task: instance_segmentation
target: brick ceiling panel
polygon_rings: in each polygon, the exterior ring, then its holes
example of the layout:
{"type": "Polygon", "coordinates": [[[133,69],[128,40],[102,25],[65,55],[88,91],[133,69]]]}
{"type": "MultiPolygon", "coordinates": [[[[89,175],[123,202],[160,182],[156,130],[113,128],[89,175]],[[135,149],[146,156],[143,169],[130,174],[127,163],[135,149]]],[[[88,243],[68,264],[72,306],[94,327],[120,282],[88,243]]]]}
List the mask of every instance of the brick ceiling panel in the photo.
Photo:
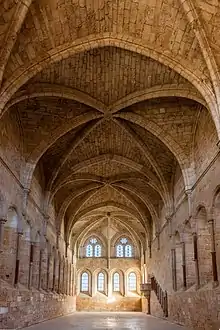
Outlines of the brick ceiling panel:
{"type": "MultiPolygon", "coordinates": [[[[81,180],[68,185],[67,185],[59,190],[55,195],[56,207],[56,208],[59,212],[61,205],[70,197],[68,196],[75,195],[73,196],[79,195],[80,197],[80,194],[76,193],[83,190],[90,182],[86,180],[81,180]]],[[[82,197],[85,194],[81,194],[82,197]]],[[[71,203],[71,200],[70,201],[71,203]]]]}
{"type": "Polygon", "coordinates": [[[79,173],[83,173],[87,174],[98,175],[102,177],[107,178],[118,175],[123,174],[127,174],[131,172],[131,168],[127,166],[121,164],[113,160],[107,159],[109,160],[99,162],[98,164],[95,164],[82,169],[80,169],[76,172],[79,173]]]}
{"type": "Polygon", "coordinates": [[[107,204],[109,202],[114,201],[123,205],[127,206],[131,208],[134,208],[134,205],[126,198],[116,190],[110,186],[107,185],[97,191],[94,196],[87,201],[88,202],[83,205],[83,209],[85,209],[94,205],[102,203],[106,203],[107,204]]]}
{"type": "Polygon", "coordinates": [[[30,9],[16,43],[5,73],[5,80],[8,77],[21,66],[27,66],[43,56],[46,56],[51,50],[80,38],[108,33],[122,35],[127,35],[136,40],[142,40],[142,43],[166,53],[175,58],[178,55],[187,60],[189,64],[204,71],[206,66],[194,34],[189,25],[186,17],[179,1],[175,0],[168,1],[164,0],[147,2],[143,0],[139,1],[133,0],[110,1],[106,0],[98,1],[91,0],[84,2],[80,0],[52,1],[39,0],[33,2],[30,9]]]}
{"type": "MultiPolygon", "coordinates": [[[[17,1],[18,0],[0,0],[0,45],[2,45],[3,45],[3,41],[7,34],[8,29],[10,25],[10,23],[13,17],[13,15],[15,12],[15,5],[17,1]]],[[[1,50],[1,46],[0,46],[0,50],[1,50]]]]}
{"type": "Polygon", "coordinates": [[[182,84],[188,85],[187,81],[174,71],[154,60],[136,53],[114,47],[104,47],[75,55],[52,65],[47,69],[38,74],[30,83],[38,82],[64,85],[84,92],[96,99],[101,101],[106,105],[110,105],[122,98],[134,92],[141,91],[156,86],[175,84],[177,85],[182,84]]]}
{"type": "Polygon", "coordinates": [[[141,138],[147,146],[151,154],[154,158],[159,166],[159,167],[164,175],[164,176],[168,183],[171,181],[174,169],[175,169],[175,163],[176,161],[174,156],[168,148],[164,145],[162,141],[161,141],[152,134],[141,127],[133,124],[129,124],[136,132],[141,138]]]}
{"type": "Polygon", "coordinates": [[[220,64],[220,31],[219,27],[220,21],[220,5],[219,0],[206,1],[204,0],[197,0],[195,3],[196,8],[200,19],[201,19],[205,32],[207,36],[212,49],[212,51],[218,63],[219,66],[220,64]]]}
{"type": "MultiPolygon", "coordinates": [[[[144,167],[146,171],[148,169],[153,172],[151,164],[147,160],[143,154],[135,145],[131,137],[114,122],[110,120],[106,120],[96,127],[75,149],[71,154],[62,169],[59,174],[59,178],[60,180],[66,176],[70,175],[74,170],[75,167],[79,172],[82,169],[77,167],[77,165],[84,161],[92,159],[98,157],[102,155],[109,155],[109,157],[120,156],[138,164],[138,168],[144,167]]],[[[111,164],[112,169],[112,173],[120,173],[120,168],[118,168],[118,161],[112,161],[111,164]],[[113,171],[113,166],[115,168],[113,171]]],[[[99,172],[95,174],[100,176],[99,172]]],[[[87,172],[88,172],[90,167],[89,166],[87,172]]]]}
{"type": "Polygon", "coordinates": [[[60,165],[60,161],[61,161],[66,150],[69,150],[73,144],[77,136],[78,131],[80,130],[81,126],[75,129],[71,130],[71,131],[64,135],[49,148],[43,156],[41,160],[44,170],[45,176],[48,180],[51,176],[51,169],[55,167],[59,167],[60,165]]]}
{"type": "MultiPolygon", "coordinates": [[[[193,157],[194,136],[202,107],[209,106],[213,116],[217,118],[218,77],[218,66],[220,62],[220,43],[219,35],[220,9],[218,0],[209,1],[199,0],[190,2],[191,10],[186,9],[188,1],[170,0],[38,0],[23,3],[16,0],[0,0],[0,50],[0,109],[9,110],[10,116],[5,115],[2,135],[5,145],[9,144],[9,130],[14,132],[16,154],[20,153],[22,167],[12,169],[24,187],[28,186],[35,166],[34,183],[37,179],[38,169],[42,169],[42,190],[52,196],[59,222],[64,220],[66,230],[72,221],[80,220],[74,227],[74,234],[90,223],[111,212],[116,221],[128,222],[140,232],[145,231],[142,221],[152,229],[152,217],[156,222],[162,211],[167,212],[166,206],[175,198],[172,194],[173,177],[178,166],[185,169],[183,182],[193,186],[196,174],[192,165],[193,157]],[[17,19],[14,14],[21,4],[26,6],[17,19]],[[82,214],[85,210],[89,211],[88,215],[82,214]]],[[[11,163],[13,150],[9,148],[4,161],[11,163]]]]}
{"type": "Polygon", "coordinates": [[[150,165],[146,163],[146,159],[138,150],[135,146],[131,137],[122,130],[117,124],[110,120],[109,122],[108,120],[103,122],[95,128],[81,144],[75,149],[74,156],[76,155],[80,162],[81,161],[98,156],[103,154],[120,155],[124,157],[134,161],[147,167],[150,167],[150,165]]]}
{"type": "Polygon", "coordinates": [[[60,127],[65,127],[69,121],[85,113],[89,110],[92,110],[89,107],[74,101],[67,100],[54,97],[45,98],[43,97],[38,98],[28,99],[17,104],[12,107],[11,112],[14,108],[18,112],[20,116],[20,120],[23,130],[26,157],[30,155],[33,150],[39,145],[41,141],[51,137],[51,133],[52,134],[56,135],[56,132],[59,131],[60,127]]]}
{"type": "Polygon", "coordinates": [[[196,102],[183,98],[163,98],[141,102],[125,109],[142,115],[146,121],[150,120],[154,122],[159,126],[167,133],[181,146],[187,156],[191,151],[191,144],[195,125],[196,121],[197,115],[201,106],[196,102]]]}
{"type": "Polygon", "coordinates": [[[146,183],[142,180],[138,178],[131,178],[125,181],[126,184],[129,184],[134,187],[138,191],[136,192],[141,194],[140,195],[146,196],[148,200],[152,203],[152,204],[158,212],[163,205],[163,202],[159,193],[154,190],[150,187],[146,185],[146,183]]]}

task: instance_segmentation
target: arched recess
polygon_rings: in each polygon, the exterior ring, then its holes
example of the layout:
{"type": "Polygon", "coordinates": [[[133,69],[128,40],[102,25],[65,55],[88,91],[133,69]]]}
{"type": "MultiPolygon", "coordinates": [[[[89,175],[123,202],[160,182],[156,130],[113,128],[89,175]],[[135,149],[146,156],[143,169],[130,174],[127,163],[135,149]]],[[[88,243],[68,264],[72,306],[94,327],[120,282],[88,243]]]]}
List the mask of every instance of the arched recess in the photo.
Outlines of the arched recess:
{"type": "Polygon", "coordinates": [[[17,253],[17,239],[18,235],[19,219],[18,214],[15,208],[14,207],[10,207],[7,214],[6,219],[7,220],[4,226],[4,233],[2,249],[3,250],[1,254],[0,263],[0,277],[4,280],[11,284],[11,285],[14,284],[15,272],[16,261],[17,253]]]}
{"type": "MultiPolygon", "coordinates": [[[[134,234],[134,232],[127,229],[127,227],[126,226],[122,234],[122,232],[117,233],[112,237],[111,242],[111,257],[115,258],[116,256],[117,258],[117,246],[119,245],[130,245],[132,248],[131,258],[140,258],[141,253],[140,248],[140,240],[137,240],[137,239],[134,234]],[[121,239],[125,239],[128,241],[124,244],[120,243],[121,239]]],[[[125,257],[125,246],[123,248],[123,257],[125,257]]]]}
{"type": "MultiPolygon", "coordinates": [[[[79,243],[78,256],[82,258],[87,257],[87,249],[88,245],[91,245],[90,239],[95,239],[98,241],[94,244],[96,245],[100,245],[101,248],[99,257],[104,258],[107,256],[107,242],[105,238],[101,233],[89,230],[89,226],[87,226],[88,231],[84,235],[80,242],[79,243]]],[[[95,257],[97,252],[94,245],[94,247],[92,247],[93,251],[91,257],[95,257]]]]}
{"type": "Polygon", "coordinates": [[[101,34],[88,36],[83,38],[74,40],[73,42],[53,50],[48,58],[41,59],[40,64],[36,62],[29,67],[23,68],[23,73],[20,69],[18,74],[15,72],[3,87],[0,97],[3,101],[0,110],[2,111],[7,103],[15,92],[31,78],[49,65],[73,55],[88,50],[108,46],[114,46],[132,51],[152,58],[174,70],[192,83],[199,91],[202,94],[206,101],[212,114],[215,124],[219,135],[219,125],[218,110],[214,94],[205,83],[206,78],[201,71],[198,77],[195,73],[187,69],[188,68],[187,61],[181,58],[179,58],[177,63],[176,58],[169,56],[164,52],[143,45],[142,40],[134,39],[128,35],[123,35],[105,32],[101,34]]]}
{"type": "Polygon", "coordinates": [[[103,268],[97,268],[93,273],[93,280],[94,294],[100,293],[106,295],[108,294],[108,272],[103,268]]]}
{"type": "Polygon", "coordinates": [[[220,186],[218,186],[215,190],[212,206],[212,211],[214,223],[214,241],[216,252],[217,267],[218,273],[218,278],[220,275],[220,186]]]}
{"type": "Polygon", "coordinates": [[[91,296],[92,296],[93,284],[92,279],[92,275],[91,271],[87,268],[81,268],[83,269],[79,269],[77,273],[77,284],[78,282],[77,289],[77,294],[85,294],[91,296]]]}
{"type": "Polygon", "coordinates": [[[110,277],[111,289],[112,295],[117,295],[119,294],[123,296],[125,295],[125,286],[124,277],[124,273],[121,269],[115,268],[111,270],[109,275],[110,277]]]}
{"type": "Polygon", "coordinates": [[[126,295],[131,296],[133,296],[135,294],[141,294],[140,290],[141,278],[141,274],[140,270],[135,267],[133,267],[126,270],[125,275],[125,283],[126,291],[127,291],[126,295]],[[129,279],[130,274],[135,274],[136,278],[136,289],[128,287],[130,286],[129,279]]]}
{"type": "Polygon", "coordinates": [[[198,260],[199,268],[200,284],[202,285],[212,280],[212,270],[211,249],[211,236],[209,231],[208,222],[207,210],[206,209],[203,205],[199,205],[197,209],[196,216],[195,215],[198,240],[197,239],[198,247],[198,260]]]}

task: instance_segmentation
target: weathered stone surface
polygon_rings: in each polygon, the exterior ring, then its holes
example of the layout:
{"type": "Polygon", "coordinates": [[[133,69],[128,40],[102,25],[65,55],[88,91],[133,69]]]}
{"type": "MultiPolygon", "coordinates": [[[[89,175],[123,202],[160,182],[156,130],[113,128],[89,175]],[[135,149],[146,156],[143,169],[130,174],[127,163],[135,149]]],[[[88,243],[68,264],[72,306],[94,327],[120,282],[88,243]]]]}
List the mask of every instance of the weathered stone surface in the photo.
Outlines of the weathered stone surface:
{"type": "Polygon", "coordinates": [[[151,295],[152,314],[161,317],[168,311],[168,317],[195,329],[212,329],[219,321],[220,231],[220,191],[218,179],[220,175],[219,141],[220,137],[220,80],[219,75],[220,53],[219,45],[220,11],[219,1],[191,0],[119,0],[86,0],[23,1],[1,0],[0,5],[0,282],[0,321],[3,328],[21,327],[78,310],[141,310],[146,313],[146,302],[141,294],[139,286],[154,277],[158,292],[151,295]],[[89,241],[93,236],[99,240],[102,252],[98,257],[87,257],[85,252],[89,241]],[[117,247],[122,237],[127,238],[132,249],[132,256],[116,257],[117,247]],[[81,275],[85,270],[89,276],[89,287],[86,293],[81,289],[81,275]],[[116,271],[120,276],[119,294],[114,297],[113,278],[116,271]],[[136,290],[129,290],[129,275],[133,271],[136,275],[136,290]],[[104,291],[98,291],[97,279],[100,272],[104,275],[104,291]],[[168,297],[168,305],[163,301],[165,292],[168,297]],[[113,294],[115,301],[109,304],[113,294]]]}

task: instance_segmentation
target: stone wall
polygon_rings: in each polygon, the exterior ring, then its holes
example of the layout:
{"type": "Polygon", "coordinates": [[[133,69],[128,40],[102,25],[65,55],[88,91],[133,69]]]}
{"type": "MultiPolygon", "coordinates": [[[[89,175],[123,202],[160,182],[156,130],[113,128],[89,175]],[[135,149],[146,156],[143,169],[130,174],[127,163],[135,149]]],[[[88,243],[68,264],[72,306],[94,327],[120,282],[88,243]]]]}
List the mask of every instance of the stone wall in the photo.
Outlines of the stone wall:
{"type": "MultiPolygon", "coordinates": [[[[214,246],[216,250],[216,255],[219,280],[219,247],[220,243],[219,236],[219,195],[218,182],[216,179],[220,174],[220,160],[218,154],[204,171],[198,178],[197,182],[191,194],[191,201],[192,209],[190,218],[188,212],[188,203],[187,196],[183,193],[181,198],[181,191],[177,189],[179,197],[175,212],[171,220],[171,226],[168,221],[160,232],[159,239],[159,244],[156,238],[152,243],[152,257],[147,259],[147,268],[149,276],[153,274],[162,288],[168,292],[168,299],[169,319],[178,323],[183,324],[193,329],[219,329],[220,318],[219,309],[220,294],[218,282],[213,282],[214,278],[214,272],[212,263],[213,239],[211,228],[213,224],[214,236],[214,246]],[[175,250],[175,269],[172,269],[172,250],[175,250]],[[197,253],[197,257],[195,257],[195,249],[193,241],[194,236],[196,237],[197,253]],[[186,287],[184,283],[183,265],[185,265],[186,273],[186,287]],[[184,262],[183,245],[185,248],[185,260],[184,262]]],[[[152,303],[152,314],[158,316],[155,306],[153,298],[152,303]]],[[[180,188],[178,175],[176,183],[180,188]]],[[[199,161],[203,162],[201,156],[199,161]]]]}
{"type": "Polygon", "coordinates": [[[128,297],[116,296],[112,298],[98,296],[92,297],[84,297],[80,295],[81,296],[77,296],[76,301],[76,307],[77,311],[126,311],[139,312],[142,310],[141,307],[141,297],[128,297]]]}
{"type": "MultiPolygon", "coordinates": [[[[164,316],[164,315],[163,311],[154,291],[152,291],[151,294],[150,303],[151,315],[155,316],[156,317],[163,318],[164,316]]],[[[142,311],[143,313],[147,314],[148,312],[148,303],[146,298],[142,297],[141,301],[142,311]]]]}
{"type": "Polygon", "coordinates": [[[186,292],[183,292],[169,296],[169,317],[171,320],[181,324],[183,324],[190,328],[194,329],[209,330],[215,330],[219,329],[220,325],[220,292],[219,287],[213,290],[211,287],[207,287],[194,292],[190,291],[186,292]]]}
{"type": "Polygon", "coordinates": [[[33,290],[29,290],[23,287],[19,289],[18,288],[14,288],[1,281],[0,285],[0,329],[10,329],[21,328],[53,318],[71,313],[75,311],[76,302],[75,301],[75,297],[50,292],[33,290]]]}
{"type": "MultiPolygon", "coordinates": [[[[14,112],[5,116],[1,123],[0,172],[0,246],[0,328],[19,328],[73,312],[76,305],[73,278],[74,268],[72,264],[72,250],[66,246],[62,231],[58,240],[55,225],[55,211],[45,226],[45,216],[43,212],[44,192],[44,179],[40,168],[36,169],[30,189],[26,192],[22,184],[24,165],[22,156],[22,141],[19,137],[19,130],[14,112]]],[[[50,205],[50,209],[54,209],[54,205],[50,205]]]]}

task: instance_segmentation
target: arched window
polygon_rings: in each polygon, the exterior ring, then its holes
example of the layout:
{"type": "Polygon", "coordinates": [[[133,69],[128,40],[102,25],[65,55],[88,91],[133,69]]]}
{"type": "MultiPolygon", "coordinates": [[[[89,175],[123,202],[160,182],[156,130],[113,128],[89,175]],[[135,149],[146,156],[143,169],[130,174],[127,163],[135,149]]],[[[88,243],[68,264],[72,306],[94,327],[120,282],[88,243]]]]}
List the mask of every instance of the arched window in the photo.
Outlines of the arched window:
{"type": "Polygon", "coordinates": [[[116,252],[116,256],[119,257],[123,257],[123,247],[120,243],[118,246],[117,244],[116,252]]]}
{"type": "Polygon", "coordinates": [[[92,257],[93,255],[93,246],[90,244],[88,244],[86,248],[86,257],[92,257]]]}
{"type": "Polygon", "coordinates": [[[81,278],[81,292],[88,292],[89,290],[89,276],[87,272],[83,272],[85,273],[82,273],[81,278]]]}
{"type": "Polygon", "coordinates": [[[113,291],[115,292],[119,292],[120,290],[120,277],[119,273],[114,273],[113,278],[113,291]]]}
{"type": "Polygon", "coordinates": [[[125,257],[132,257],[132,246],[128,244],[126,245],[125,246],[125,257]]]}
{"type": "Polygon", "coordinates": [[[128,257],[132,257],[133,255],[133,246],[130,244],[129,243],[127,238],[124,237],[120,239],[120,240],[116,246],[116,257],[123,257],[121,258],[128,257]]]}
{"type": "Polygon", "coordinates": [[[133,272],[131,272],[128,277],[128,290],[131,291],[136,291],[137,289],[137,277],[135,273],[133,272]]]}
{"type": "Polygon", "coordinates": [[[101,292],[104,292],[105,288],[105,277],[103,273],[101,271],[98,275],[97,286],[97,290],[101,292]]]}
{"type": "Polygon", "coordinates": [[[96,246],[95,244],[94,256],[97,257],[101,257],[101,245],[97,244],[96,246]]]}
{"type": "Polygon", "coordinates": [[[88,245],[86,245],[86,257],[101,257],[102,253],[102,248],[101,244],[99,244],[97,239],[93,237],[94,238],[89,239],[88,245]]]}

